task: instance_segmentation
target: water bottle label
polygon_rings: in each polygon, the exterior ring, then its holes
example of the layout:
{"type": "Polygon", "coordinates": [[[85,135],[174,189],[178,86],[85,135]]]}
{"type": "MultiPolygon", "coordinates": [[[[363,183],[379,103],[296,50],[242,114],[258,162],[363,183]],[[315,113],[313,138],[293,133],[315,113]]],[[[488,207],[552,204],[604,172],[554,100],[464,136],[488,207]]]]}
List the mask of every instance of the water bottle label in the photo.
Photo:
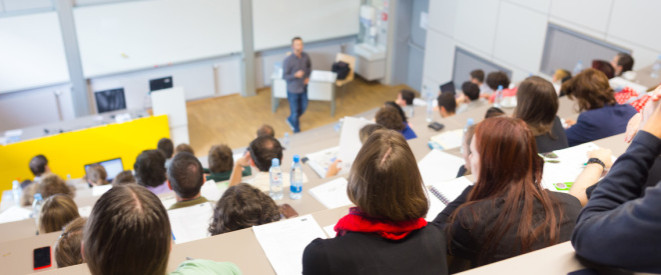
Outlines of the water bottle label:
{"type": "Polygon", "coordinates": [[[291,185],[290,187],[290,191],[293,193],[301,193],[302,191],[302,186],[297,186],[291,185]]]}

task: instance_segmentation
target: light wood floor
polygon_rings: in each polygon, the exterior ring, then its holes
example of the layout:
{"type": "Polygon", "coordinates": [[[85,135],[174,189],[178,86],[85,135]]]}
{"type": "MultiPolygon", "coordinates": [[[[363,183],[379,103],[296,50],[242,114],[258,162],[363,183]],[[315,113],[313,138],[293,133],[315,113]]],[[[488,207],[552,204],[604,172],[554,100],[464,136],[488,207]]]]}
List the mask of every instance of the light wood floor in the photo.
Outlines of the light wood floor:
{"type": "MultiPolygon", "coordinates": [[[[275,129],[276,137],[282,137],[285,132],[292,132],[285,122],[285,118],[289,115],[289,105],[286,99],[282,99],[275,113],[271,113],[271,92],[269,87],[258,91],[257,95],[252,97],[243,97],[237,94],[228,96],[198,100],[187,103],[187,107],[190,142],[197,156],[206,155],[211,146],[223,143],[235,148],[247,146],[256,136],[256,130],[263,124],[269,124],[275,129]]],[[[357,114],[383,105],[384,101],[395,100],[400,89],[411,89],[405,85],[389,86],[370,82],[357,78],[354,81],[337,90],[336,112],[334,117],[330,117],[330,102],[322,101],[310,101],[307,110],[301,118],[301,130],[305,131],[334,122],[343,117],[357,114]]]]}

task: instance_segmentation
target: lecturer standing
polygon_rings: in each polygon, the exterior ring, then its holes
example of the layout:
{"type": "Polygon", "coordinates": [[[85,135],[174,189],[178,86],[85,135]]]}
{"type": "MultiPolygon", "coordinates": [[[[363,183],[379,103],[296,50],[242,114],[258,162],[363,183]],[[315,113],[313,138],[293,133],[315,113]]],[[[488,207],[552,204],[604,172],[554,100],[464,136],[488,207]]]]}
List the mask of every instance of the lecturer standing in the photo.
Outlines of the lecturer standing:
{"type": "Polygon", "coordinates": [[[311,64],[310,59],[307,53],[303,52],[303,40],[299,37],[294,37],[292,40],[292,54],[285,58],[283,65],[284,72],[283,76],[287,84],[287,96],[290,107],[290,116],[285,120],[292,129],[294,133],[300,132],[300,124],[299,119],[306,109],[308,104],[307,85],[308,84],[311,71],[311,64]]]}

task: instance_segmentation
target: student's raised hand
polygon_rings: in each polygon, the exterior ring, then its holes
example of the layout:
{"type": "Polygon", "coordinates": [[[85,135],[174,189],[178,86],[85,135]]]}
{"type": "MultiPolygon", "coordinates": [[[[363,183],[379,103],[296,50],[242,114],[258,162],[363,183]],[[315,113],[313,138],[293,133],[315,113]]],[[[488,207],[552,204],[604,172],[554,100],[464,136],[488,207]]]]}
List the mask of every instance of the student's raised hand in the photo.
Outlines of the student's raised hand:
{"type": "Polygon", "coordinates": [[[336,175],[340,172],[342,168],[338,166],[341,161],[342,160],[336,159],[328,168],[327,172],[325,177],[331,177],[336,175]]]}
{"type": "Polygon", "coordinates": [[[652,134],[661,139],[661,104],[659,104],[661,97],[661,85],[656,88],[652,95],[650,99],[645,106],[642,112],[642,120],[644,125],[642,129],[643,130],[652,134]]]}
{"type": "Polygon", "coordinates": [[[588,157],[591,158],[596,158],[603,162],[605,165],[605,169],[607,169],[611,167],[613,163],[612,160],[612,150],[610,149],[604,148],[600,148],[595,150],[588,152],[588,157]]]}
{"type": "Polygon", "coordinates": [[[246,151],[244,155],[241,158],[237,159],[235,165],[243,167],[251,166],[250,165],[251,156],[249,151],[246,151]]]}
{"type": "Polygon", "coordinates": [[[640,125],[642,121],[642,114],[640,113],[636,113],[629,121],[626,128],[625,135],[625,141],[626,143],[630,143],[633,139],[640,128],[640,125]]]}

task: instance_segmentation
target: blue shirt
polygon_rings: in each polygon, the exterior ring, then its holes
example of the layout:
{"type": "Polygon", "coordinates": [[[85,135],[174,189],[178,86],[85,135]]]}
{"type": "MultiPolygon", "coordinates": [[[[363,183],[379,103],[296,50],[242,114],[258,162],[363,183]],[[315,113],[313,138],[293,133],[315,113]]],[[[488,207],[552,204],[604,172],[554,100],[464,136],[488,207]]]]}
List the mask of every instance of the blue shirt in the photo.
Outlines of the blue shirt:
{"type": "Polygon", "coordinates": [[[582,112],[577,119],[577,123],[566,130],[566,134],[569,146],[573,146],[626,132],[626,127],[630,118],[638,112],[629,104],[616,104],[582,112]]]}
{"type": "Polygon", "coordinates": [[[286,81],[287,85],[287,91],[290,93],[303,93],[305,87],[304,80],[310,76],[311,70],[311,64],[310,59],[307,53],[302,52],[300,58],[292,53],[284,60],[283,65],[283,77],[286,81]],[[293,75],[300,70],[304,70],[304,76],[300,78],[297,78],[293,75]]]}

